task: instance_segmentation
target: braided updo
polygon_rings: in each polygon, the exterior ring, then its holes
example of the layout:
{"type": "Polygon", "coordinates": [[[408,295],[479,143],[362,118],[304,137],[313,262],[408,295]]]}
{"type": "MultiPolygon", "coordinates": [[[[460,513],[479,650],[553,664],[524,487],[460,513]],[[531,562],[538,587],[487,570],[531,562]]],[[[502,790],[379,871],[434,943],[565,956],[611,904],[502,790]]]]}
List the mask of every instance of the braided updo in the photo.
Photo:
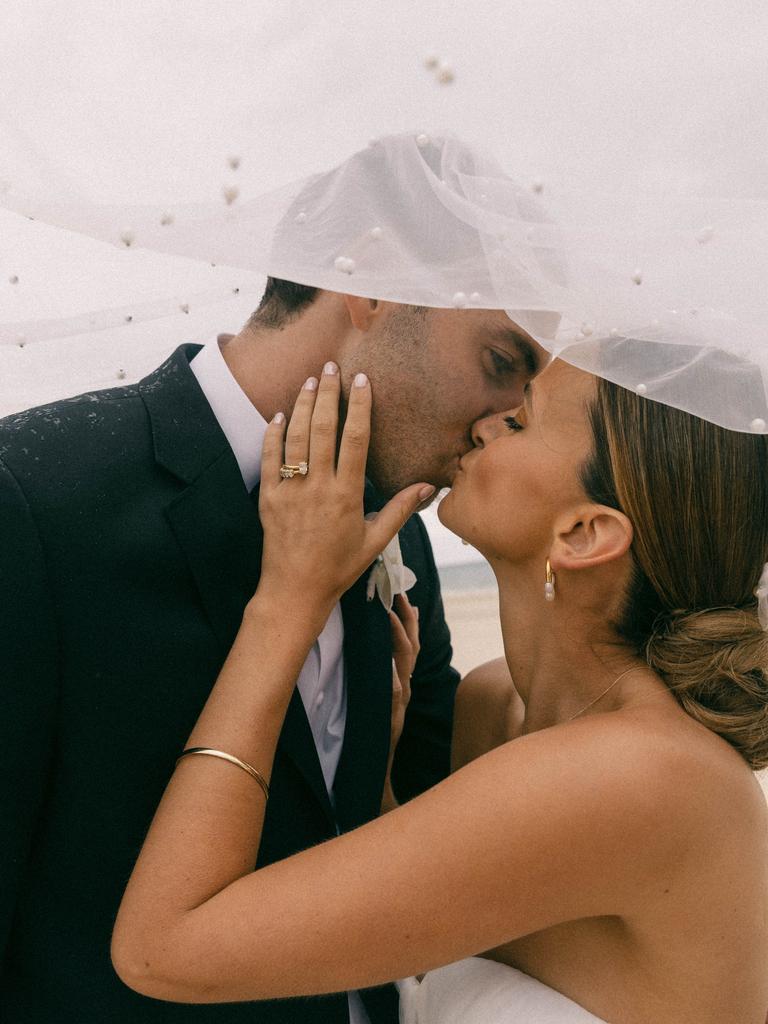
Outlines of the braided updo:
{"type": "Polygon", "coordinates": [[[650,401],[601,378],[591,414],[595,450],[582,469],[582,483],[591,500],[623,510],[633,524],[634,571],[620,621],[614,624],[622,637],[662,677],[687,713],[733,745],[755,771],[768,766],[768,635],[760,626],[754,592],[768,556],[768,441],[765,436],[732,432],[663,404],[650,401]]]}

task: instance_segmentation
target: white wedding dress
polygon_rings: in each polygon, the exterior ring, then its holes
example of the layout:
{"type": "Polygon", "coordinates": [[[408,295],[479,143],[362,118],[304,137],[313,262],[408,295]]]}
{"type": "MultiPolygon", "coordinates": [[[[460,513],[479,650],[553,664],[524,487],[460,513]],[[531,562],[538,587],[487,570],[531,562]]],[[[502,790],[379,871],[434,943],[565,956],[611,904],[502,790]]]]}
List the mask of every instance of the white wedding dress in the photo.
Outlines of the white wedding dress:
{"type": "Polygon", "coordinates": [[[471,957],[427,973],[421,982],[414,978],[407,978],[399,982],[401,1024],[607,1024],[568,998],[515,968],[481,958],[471,957]]]}

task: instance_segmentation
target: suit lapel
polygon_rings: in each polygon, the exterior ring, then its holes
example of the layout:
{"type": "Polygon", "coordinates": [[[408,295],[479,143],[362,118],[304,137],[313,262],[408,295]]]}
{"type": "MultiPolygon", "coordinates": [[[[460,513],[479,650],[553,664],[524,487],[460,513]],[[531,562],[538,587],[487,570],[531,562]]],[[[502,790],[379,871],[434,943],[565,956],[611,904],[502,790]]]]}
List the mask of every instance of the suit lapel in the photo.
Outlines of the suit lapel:
{"type": "MultiPolygon", "coordinates": [[[[263,535],[257,509],[258,494],[247,494],[236,459],[188,364],[200,346],[183,346],[139,387],[151,420],[156,461],[188,485],[166,506],[166,518],[186,559],[203,607],[219,645],[222,664],[233,643],[241,623],[244,607],[255,591],[260,577],[263,535]]],[[[277,749],[295,764],[333,823],[334,818],[312,734],[299,692],[294,690],[277,749]]]]}
{"type": "MultiPolygon", "coordinates": [[[[392,688],[392,648],[388,615],[377,596],[370,602],[366,601],[367,570],[341,600],[345,635],[344,648],[347,683],[347,712],[344,741],[334,786],[337,819],[342,832],[356,827],[378,815],[383,790],[390,739],[392,688]]],[[[366,490],[365,511],[369,512],[378,508],[380,504],[369,484],[366,490]]]]}
{"type": "Polygon", "coordinates": [[[263,535],[256,508],[245,490],[234,456],[228,450],[166,508],[166,516],[177,540],[185,555],[199,592],[200,598],[224,656],[231,647],[240,625],[244,608],[256,589],[260,574],[263,535]]]}
{"type": "Polygon", "coordinates": [[[290,760],[309,786],[323,810],[332,831],[336,831],[336,817],[329,797],[316,748],[314,739],[301,696],[297,688],[294,689],[278,744],[278,752],[290,760]]]}

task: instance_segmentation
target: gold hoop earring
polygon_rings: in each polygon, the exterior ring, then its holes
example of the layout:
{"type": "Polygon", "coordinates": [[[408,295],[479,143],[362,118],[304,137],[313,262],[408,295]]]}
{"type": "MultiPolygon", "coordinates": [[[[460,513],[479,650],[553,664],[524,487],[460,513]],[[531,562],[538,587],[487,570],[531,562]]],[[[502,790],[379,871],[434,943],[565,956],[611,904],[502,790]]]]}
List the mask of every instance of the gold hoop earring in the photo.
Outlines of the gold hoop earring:
{"type": "Polygon", "coordinates": [[[544,587],[544,594],[545,600],[550,602],[555,600],[555,574],[553,573],[549,559],[546,560],[546,581],[544,587]]]}

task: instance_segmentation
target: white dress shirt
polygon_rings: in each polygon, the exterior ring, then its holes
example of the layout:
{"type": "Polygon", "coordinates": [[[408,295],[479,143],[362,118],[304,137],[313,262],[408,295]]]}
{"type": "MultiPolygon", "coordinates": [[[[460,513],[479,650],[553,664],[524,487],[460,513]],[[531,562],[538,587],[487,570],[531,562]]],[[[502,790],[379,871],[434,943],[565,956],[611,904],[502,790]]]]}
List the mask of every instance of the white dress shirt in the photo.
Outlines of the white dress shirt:
{"type": "MultiPolygon", "coordinates": [[[[340,605],[337,604],[309,654],[296,683],[307,714],[329,796],[333,804],[332,787],[342,748],[346,717],[346,677],[343,653],[344,628],[340,605]]],[[[262,449],[267,423],[238,384],[228,367],[217,342],[210,342],[191,361],[190,366],[236,458],[246,488],[249,492],[260,482],[262,449]]],[[[369,1019],[357,992],[349,992],[350,1024],[369,1024],[369,1019]]]]}

